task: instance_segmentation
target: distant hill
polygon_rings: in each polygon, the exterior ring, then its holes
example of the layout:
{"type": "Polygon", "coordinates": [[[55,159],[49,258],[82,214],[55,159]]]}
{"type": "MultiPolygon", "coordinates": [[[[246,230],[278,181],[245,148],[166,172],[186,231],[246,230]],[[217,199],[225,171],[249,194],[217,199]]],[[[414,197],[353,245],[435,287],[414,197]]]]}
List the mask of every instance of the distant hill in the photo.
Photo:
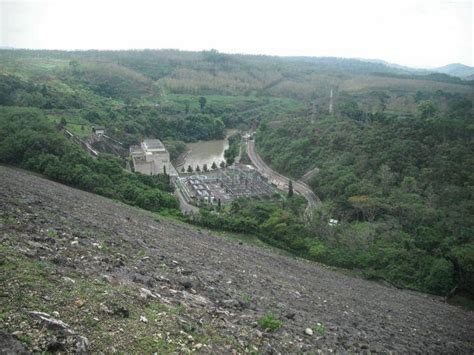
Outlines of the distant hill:
{"type": "Polygon", "coordinates": [[[393,71],[396,69],[396,71],[400,73],[411,74],[415,73],[418,74],[429,74],[430,72],[429,70],[421,68],[415,68],[393,63],[378,59],[374,59],[358,58],[358,60],[366,62],[371,63],[382,65],[383,65],[393,71]]]}
{"type": "Polygon", "coordinates": [[[380,72],[384,72],[391,71],[392,73],[405,74],[412,74],[427,75],[431,73],[438,73],[445,74],[451,76],[460,78],[464,80],[474,80],[474,68],[463,64],[458,63],[454,63],[446,65],[441,67],[435,68],[414,68],[393,63],[388,62],[383,60],[375,59],[371,59],[357,58],[357,60],[364,62],[376,64],[386,67],[384,69],[382,66],[380,72]]]}
{"type": "Polygon", "coordinates": [[[465,80],[473,80],[474,78],[474,67],[471,67],[463,64],[457,63],[452,63],[454,64],[449,64],[438,68],[432,69],[433,71],[446,74],[453,76],[459,77],[465,80]]]}

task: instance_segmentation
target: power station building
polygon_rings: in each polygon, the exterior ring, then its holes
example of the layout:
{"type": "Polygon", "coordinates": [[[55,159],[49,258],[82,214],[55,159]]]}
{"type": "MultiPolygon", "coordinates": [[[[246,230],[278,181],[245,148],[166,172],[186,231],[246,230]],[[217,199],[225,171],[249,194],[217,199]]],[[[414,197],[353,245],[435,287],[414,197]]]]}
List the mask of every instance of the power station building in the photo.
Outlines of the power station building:
{"type": "Polygon", "coordinates": [[[176,173],[175,168],[171,165],[169,153],[166,149],[161,141],[157,139],[145,139],[140,146],[130,146],[130,155],[135,173],[138,172],[148,175],[154,175],[166,173],[172,175],[176,173]]]}

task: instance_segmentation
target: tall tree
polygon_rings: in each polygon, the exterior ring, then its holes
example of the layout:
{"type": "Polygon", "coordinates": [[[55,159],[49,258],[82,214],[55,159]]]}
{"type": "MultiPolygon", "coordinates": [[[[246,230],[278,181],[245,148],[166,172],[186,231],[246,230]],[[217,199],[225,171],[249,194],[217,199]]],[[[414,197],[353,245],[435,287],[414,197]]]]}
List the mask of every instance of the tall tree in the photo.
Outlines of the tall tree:
{"type": "Polygon", "coordinates": [[[199,103],[201,111],[201,112],[204,111],[205,106],[207,102],[206,98],[201,96],[199,99],[199,103]]]}
{"type": "Polygon", "coordinates": [[[431,100],[424,100],[419,103],[417,108],[419,112],[422,119],[426,119],[432,117],[437,112],[437,108],[431,100]]]}
{"type": "Polygon", "coordinates": [[[288,197],[292,197],[294,193],[293,189],[293,185],[292,180],[289,181],[288,190],[288,197]]]}

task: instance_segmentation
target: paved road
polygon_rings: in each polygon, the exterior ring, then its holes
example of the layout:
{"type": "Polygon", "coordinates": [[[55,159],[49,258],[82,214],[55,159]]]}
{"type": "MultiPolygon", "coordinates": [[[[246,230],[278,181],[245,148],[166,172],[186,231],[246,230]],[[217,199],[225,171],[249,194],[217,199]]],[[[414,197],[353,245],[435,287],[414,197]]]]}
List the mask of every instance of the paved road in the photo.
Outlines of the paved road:
{"type": "MultiPolygon", "coordinates": [[[[250,159],[259,172],[274,182],[278,186],[283,187],[287,187],[290,179],[271,169],[261,158],[255,151],[255,140],[249,140],[247,145],[248,147],[248,154],[250,159]]],[[[316,196],[309,186],[304,183],[300,181],[293,181],[293,187],[295,191],[305,197],[308,202],[308,210],[318,207],[321,203],[320,199],[316,196]]]]}
{"type": "Polygon", "coordinates": [[[179,187],[175,185],[175,196],[178,198],[180,206],[181,212],[184,214],[198,214],[199,212],[199,208],[188,203],[182,193],[179,187]]]}
{"type": "Polygon", "coordinates": [[[317,167],[313,169],[304,174],[299,180],[304,183],[309,182],[311,178],[319,172],[319,167],[318,169],[317,167]]]}

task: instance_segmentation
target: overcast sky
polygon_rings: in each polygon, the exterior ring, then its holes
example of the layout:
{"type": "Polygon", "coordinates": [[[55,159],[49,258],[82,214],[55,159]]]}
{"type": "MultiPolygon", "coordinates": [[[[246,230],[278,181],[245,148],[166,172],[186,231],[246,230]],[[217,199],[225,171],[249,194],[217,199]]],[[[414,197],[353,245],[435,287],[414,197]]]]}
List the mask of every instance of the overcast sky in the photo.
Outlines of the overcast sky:
{"type": "Polygon", "coordinates": [[[473,0],[280,0],[128,0],[124,1],[78,0],[0,0],[0,46],[45,49],[119,49],[142,48],[173,48],[187,50],[217,49],[221,52],[300,56],[331,56],[381,59],[399,64],[420,67],[433,67],[458,62],[473,66],[473,0]]]}

